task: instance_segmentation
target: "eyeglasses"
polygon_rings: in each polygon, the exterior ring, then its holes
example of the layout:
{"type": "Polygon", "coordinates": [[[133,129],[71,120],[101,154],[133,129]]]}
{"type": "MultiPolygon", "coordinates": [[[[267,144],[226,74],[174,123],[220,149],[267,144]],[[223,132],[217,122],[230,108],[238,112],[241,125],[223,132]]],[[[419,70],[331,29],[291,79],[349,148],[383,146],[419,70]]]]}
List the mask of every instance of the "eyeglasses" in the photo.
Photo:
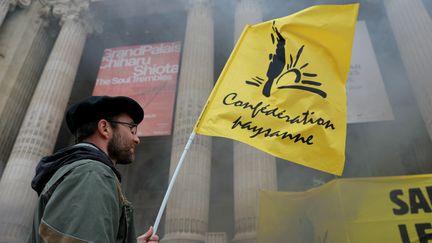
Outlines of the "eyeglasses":
{"type": "Polygon", "coordinates": [[[137,128],[138,124],[125,122],[111,120],[107,120],[108,122],[117,124],[124,125],[130,128],[131,133],[134,135],[136,135],[137,131],[137,128]]]}

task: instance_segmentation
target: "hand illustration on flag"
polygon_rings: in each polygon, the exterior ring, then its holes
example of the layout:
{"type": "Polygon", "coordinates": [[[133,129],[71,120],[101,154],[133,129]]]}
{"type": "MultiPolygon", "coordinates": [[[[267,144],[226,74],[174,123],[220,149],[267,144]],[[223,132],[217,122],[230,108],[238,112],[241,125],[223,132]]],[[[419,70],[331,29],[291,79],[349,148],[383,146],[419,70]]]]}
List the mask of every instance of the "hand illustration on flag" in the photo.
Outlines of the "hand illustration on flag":
{"type": "MultiPolygon", "coordinates": [[[[276,85],[279,83],[280,79],[282,79],[285,75],[289,75],[290,73],[294,73],[294,83],[296,84],[300,82],[300,80],[302,84],[307,84],[316,86],[320,86],[322,84],[315,81],[305,80],[301,80],[301,75],[308,77],[316,77],[318,74],[310,73],[301,73],[302,69],[308,66],[308,62],[304,64],[299,68],[296,67],[299,60],[303,51],[304,45],[300,47],[294,60],[290,53],[290,61],[286,67],[288,70],[282,73],[285,67],[286,62],[285,57],[285,39],[280,33],[275,25],[275,21],[274,20],[272,28],[275,34],[272,33],[271,36],[272,43],[275,43],[275,39],[274,34],[278,37],[276,37],[277,42],[275,54],[269,54],[270,61],[267,72],[267,79],[264,84],[263,93],[264,96],[269,97],[271,89],[275,79],[277,78],[276,85]]],[[[278,89],[290,88],[297,89],[306,90],[317,94],[325,98],[327,94],[321,90],[316,88],[308,87],[300,85],[287,85],[285,86],[279,86],[278,89]]],[[[251,79],[254,81],[247,80],[246,84],[252,85],[260,87],[264,79],[257,76],[251,79]]]]}
{"type": "Polygon", "coordinates": [[[289,16],[246,27],[238,41],[208,100],[194,129],[197,134],[226,137],[243,142],[278,157],[332,174],[341,175],[344,168],[346,131],[346,95],[345,84],[347,79],[351,57],[351,52],[359,4],[349,4],[345,5],[322,5],[309,8],[289,16]]]}

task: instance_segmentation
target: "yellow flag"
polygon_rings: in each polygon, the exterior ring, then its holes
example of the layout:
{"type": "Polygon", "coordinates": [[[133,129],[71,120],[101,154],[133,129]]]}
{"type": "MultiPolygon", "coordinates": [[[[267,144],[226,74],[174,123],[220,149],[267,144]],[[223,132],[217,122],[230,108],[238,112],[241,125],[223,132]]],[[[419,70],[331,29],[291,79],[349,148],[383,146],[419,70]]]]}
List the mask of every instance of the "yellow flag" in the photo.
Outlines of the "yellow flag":
{"type": "Polygon", "coordinates": [[[350,4],[346,5],[325,5],[312,7],[289,16],[251,26],[245,28],[220,76],[194,129],[197,134],[226,137],[246,143],[275,156],[316,169],[334,174],[341,175],[343,170],[346,133],[346,96],[345,85],[350,65],[352,44],[359,4],[350,4]]]}
{"type": "Polygon", "coordinates": [[[280,192],[264,191],[260,192],[257,238],[258,243],[312,242],[317,243],[388,243],[432,242],[432,174],[425,175],[404,176],[352,179],[340,179],[334,180],[320,187],[304,192],[280,192]]]}

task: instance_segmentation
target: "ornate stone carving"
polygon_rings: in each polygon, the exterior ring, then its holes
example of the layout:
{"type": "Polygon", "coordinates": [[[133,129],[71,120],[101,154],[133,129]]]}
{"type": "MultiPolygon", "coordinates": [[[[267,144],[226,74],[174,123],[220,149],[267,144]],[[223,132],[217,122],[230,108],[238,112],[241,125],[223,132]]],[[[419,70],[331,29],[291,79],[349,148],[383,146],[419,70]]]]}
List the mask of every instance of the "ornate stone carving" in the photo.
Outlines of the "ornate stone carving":
{"type": "Polygon", "coordinates": [[[32,0],[2,0],[7,4],[9,4],[9,11],[13,11],[15,10],[17,6],[21,8],[26,8],[30,6],[32,2],[32,0]]]}
{"type": "Polygon", "coordinates": [[[62,24],[63,23],[67,20],[78,20],[81,16],[85,14],[89,7],[89,0],[74,0],[70,1],[64,0],[47,0],[48,6],[49,4],[52,8],[52,12],[53,16],[61,19],[60,23],[62,24]]]}
{"type": "Polygon", "coordinates": [[[63,25],[67,21],[76,21],[82,24],[87,33],[94,33],[92,32],[101,33],[102,31],[102,22],[95,18],[93,14],[89,10],[90,2],[93,2],[95,0],[45,0],[47,5],[50,6],[52,15],[55,17],[60,19],[60,25],[63,25]]]}
{"type": "Polygon", "coordinates": [[[26,8],[26,7],[30,6],[31,2],[31,0],[18,0],[17,3],[18,6],[22,8],[26,8]]]}

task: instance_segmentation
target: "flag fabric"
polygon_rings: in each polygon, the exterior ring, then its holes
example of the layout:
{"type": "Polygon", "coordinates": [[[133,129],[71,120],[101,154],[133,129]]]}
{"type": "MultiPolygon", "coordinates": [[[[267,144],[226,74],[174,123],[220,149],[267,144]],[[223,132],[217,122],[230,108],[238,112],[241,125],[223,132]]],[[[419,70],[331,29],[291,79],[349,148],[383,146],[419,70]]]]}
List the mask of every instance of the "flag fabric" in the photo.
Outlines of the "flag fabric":
{"type": "Polygon", "coordinates": [[[359,4],[349,4],[345,5],[327,5],[315,6],[285,17],[251,26],[246,26],[222,72],[206,104],[194,129],[199,134],[231,138],[253,146],[277,157],[333,174],[341,175],[343,170],[346,133],[346,94],[345,85],[349,71],[354,33],[359,4]]]}
{"type": "Polygon", "coordinates": [[[432,174],[423,175],[386,177],[354,179],[336,179],[324,185],[305,192],[283,192],[261,191],[259,198],[259,207],[257,233],[257,243],[311,242],[318,243],[369,243],[398,242],[402,243],[419,242],[430,242],[432,238],[432,174]]]}

